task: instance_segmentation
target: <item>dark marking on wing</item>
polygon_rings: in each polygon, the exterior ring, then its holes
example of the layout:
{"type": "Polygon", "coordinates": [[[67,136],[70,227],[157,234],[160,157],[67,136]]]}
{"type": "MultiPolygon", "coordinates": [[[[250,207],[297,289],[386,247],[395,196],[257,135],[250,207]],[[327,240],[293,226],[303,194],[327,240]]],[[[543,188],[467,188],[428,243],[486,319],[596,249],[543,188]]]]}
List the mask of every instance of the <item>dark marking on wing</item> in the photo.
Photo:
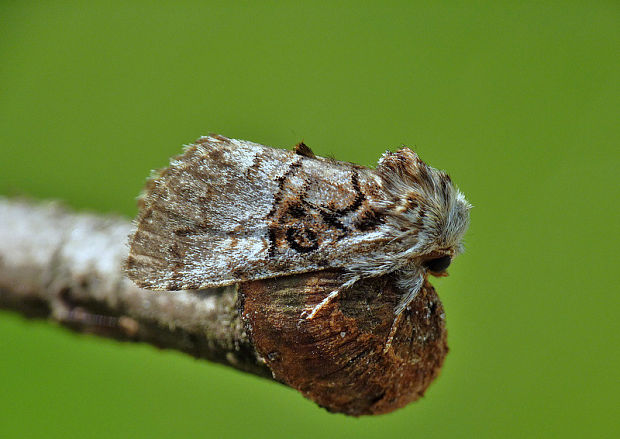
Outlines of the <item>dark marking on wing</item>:
{"type": "Polygon", "coordinates": [[[169,247],[168,245],[168,250],[169,254],[173,255],[174,259],[178,260],[182,259],[185,253],[185,249],[180,246],[178,242],[173,242],[169,247]]]}
{"type": "Polygon", "coordinates": [[[253,159],[253,162],[251,166],[246,169],[245,174],[247,177],[251,177],[251,178],[255,177],[252,174],[259,170],[263,162],[262,156],[258,154],[256,154],[253,159]]]}
{"type": "Polygon", "coordinates": [[[292,249],[301,253],[307,253],[316,250],[319,246],[317,236],[312,230],[305,228],[290,227],[286,231],[286,239],[292,249]]]}
{"type": "Polygon", "coordinates": [[[308,213],[300,203],[292,203],[288,208],[287,213],[293,217],[294,218],[302,218],[307,217],[308,213]]]}
{"type": "Polygon", "coordinates": [[[173,234],[180,237],[184,237],[197,234],[197,230],[193,228],[187,227],[183,227],[174,230],[173,234]]]}
{"type": "Polygon", "coordinates": [[[268,242],[268,258],[276,257],[288,248],[302,254],[313,252],[326,242],[336,242],[348,236],[355,230],[368,230],[382,223],[383,219],[372,212],[368,206],[364,207],[368,196],[362,189],[360,172],[352,169],[349,174],[350,184],[344,186],[340,200],[312,202],[306,200],[307,192],[317,180],[303,178],[301,185],[297,182],[293,185],[291,179],[298,175],[303,176],[303,164],[305,159],[299,155],[280,176],[272,178],[278,187],[273,196],[273,205],[270,211],[265,217],[269,224],[267,232],[268,242]]]}
{"type": "Polygon", "coordinates": [[[211,161],[216,162],[223,162],[224,157],[224,153],[221,149],[217,148],[213,148],[208,152],[208,156],[211,161]]]}
{"type": "Polygon", "coordinates": [[[374,210],[370,209],[365,211],[358,217],[354,223],[354,225],[359,231],[365,232],[374,229],[385,222],[384,218],[381,214],[374,210]]]}
{"type": "Polygon", "coordinates": [[[315,260],[316,264],[322,267],[328,267],[330,264],[330,260],[326,257],[320,257],[322,258],[318,258],[315,260]]]}
{"type": "Polygon", "coordinates": [[[290,164],[288,169],[287,170],[282,176],[276,177],[275,181],[278,181],[280,190],[283,190],[287,178],[292,174],[299,168],[303,165],[302,164],[301,160],[297,160],[290,164]]]}
{"type": "MultiPolygon", "coordinates": [[[[184,264],[180,261],[176,261],[171,268],[172,273],[166,283],[166,289],[172,291],[177,291],[183,288],[183,284],[184,276],[182,273],[182,269],[184,268],[184,264]]],[[[170,247],[169,251],[173,251],[170,247]]],[[[180,255],[182,253],[177,253],[180,255]]],[[[174,252],[176,253],[176,249],[174,252]]]]}
{"type": "Polygon", "coordinates": [[[294,162],[290,164],[286,172],[282,175],[274,179],[278,184],[278,192],[274,194],[274,200],[273,205],[270,211],[265,218],[269,218],[274,216],[278,210],[282,201],[282,193],[285,189],[286,179],[291,175],[298,169],[302,166],[301,157],[294,162]]]}
{"type": "Polygon", "coordinates": [[[246,270],[238,268],[236,268],[232,270],[232,272],[233,276],[241,281],[242,281],[246,280],[248,276],[246,270]]]}
{"type": "Polygon", "coordinates": [[[364,194],[361,190],[359,183],[359,175],[357,172],[353,172],[351,179],[351,183],[355,194],[355,198],[351,204],[343,208],[337,209],[330,208],[326,206],[326,208],[333,212],[335,214],[342,216],[348,213],[356,211],[361,206],[363,202],[366,198],[364,194]]]}
{"type": "Polygon", "coordinates": [[[276,230],[273,226],[269,226],[271,227],[268,227],[268,234],[269,244],[268,253],[269,257],[273,257],[276,253],[277,247],[277,241],[276,230]]]}
{"type": "Polygon", "coordinates": [[[327,225],[345,232],[345,237],[347,233],[348,235],[349,230],[339,219],[344,215],[341,215],[332,211],[320,210],[319,212],[323,220],[327,225]]]}

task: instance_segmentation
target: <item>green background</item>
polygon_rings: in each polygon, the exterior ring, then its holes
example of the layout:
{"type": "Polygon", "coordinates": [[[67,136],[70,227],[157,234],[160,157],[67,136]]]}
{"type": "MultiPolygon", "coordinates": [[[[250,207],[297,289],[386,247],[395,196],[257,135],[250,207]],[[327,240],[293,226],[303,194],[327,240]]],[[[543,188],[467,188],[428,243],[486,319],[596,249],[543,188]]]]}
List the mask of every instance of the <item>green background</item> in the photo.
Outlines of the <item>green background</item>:
{"type": "Polygon", "coordinates": [[[287,438],[348,437],[619,437],[619,399],[618,198],[620,4],[616,1],[326,2],[126,2],[108,1],[0,2],[0,193],[62,199],[75,208],[134,216],[135,198],[150,170],[164,165],[184,144],[211,132],[286,148],[302,139],[318,153],[371,166],[385,149],[409,144],[432,166],[447,170],[474,206],[465,254],[453,264],[450,277],[433,281],[446,307],[451,350],[441,374],[422,400],[390,415],[358,419],[330,414],[283,386],[172,352],[77,335],[43,322],[30,322],[10,313],[0,312],[0,437],[252,437],[287,438]]]}

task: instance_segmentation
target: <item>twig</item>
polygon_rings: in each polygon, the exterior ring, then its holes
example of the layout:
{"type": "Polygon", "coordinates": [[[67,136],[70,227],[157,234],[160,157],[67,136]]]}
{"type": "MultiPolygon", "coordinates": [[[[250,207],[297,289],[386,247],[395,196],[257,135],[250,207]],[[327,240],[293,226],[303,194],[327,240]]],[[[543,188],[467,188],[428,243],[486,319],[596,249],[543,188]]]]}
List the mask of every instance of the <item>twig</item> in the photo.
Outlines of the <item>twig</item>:
{"type": "Polygon", "coordinates": [[[195,357],[225,364],[244,371],[271,378],[271,372],[254,349],[240,319],[236,304],[237,288],[230,287],[199,291],[155,292],[138,288],[124,276],[121,267],[127,253],[126,242],[132,226],[129,221],[116,217],[70,212],[58,203],[7,199],[0,197],[0,307],[17,311],[28,317],[49,319],[76,331],[92,333],[125,341],[147,342],[159,347],[183,351],[195,357]]]}

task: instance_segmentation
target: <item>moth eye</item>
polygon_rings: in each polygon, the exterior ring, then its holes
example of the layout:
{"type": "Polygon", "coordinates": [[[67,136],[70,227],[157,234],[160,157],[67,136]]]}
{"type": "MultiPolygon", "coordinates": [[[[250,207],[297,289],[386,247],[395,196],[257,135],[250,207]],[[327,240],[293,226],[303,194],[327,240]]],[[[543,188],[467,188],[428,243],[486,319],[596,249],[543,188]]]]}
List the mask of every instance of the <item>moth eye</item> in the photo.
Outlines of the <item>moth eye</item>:
{"type": "Polygon", "coordinates": [[[451,262],[451,257],[448,255],[444,255],[444,256],[428,260],[423,263],[424,266],[432,272],[439,273],[445,271],[449,266],[451,262]]]}

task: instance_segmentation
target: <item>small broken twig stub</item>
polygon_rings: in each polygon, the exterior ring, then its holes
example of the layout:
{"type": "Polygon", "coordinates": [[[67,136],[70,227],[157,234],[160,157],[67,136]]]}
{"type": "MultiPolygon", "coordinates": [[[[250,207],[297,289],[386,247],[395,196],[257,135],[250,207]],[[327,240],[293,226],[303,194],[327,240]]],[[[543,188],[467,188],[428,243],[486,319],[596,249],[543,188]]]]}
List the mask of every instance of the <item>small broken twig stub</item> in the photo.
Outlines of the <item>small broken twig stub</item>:
{"type": "Polygon", "coordinates": [[[310,325],[295,312],[299,307],[312,309],[339,283],[339,272],[325,271],[197,291],[153,292],[136,287],[120,269],[127,254],[126,240],[132,229],[131,223],[125,219],[69,211],[57,204],[0,198],[0,308],[9,309],[34,318],[47,318],[75,331],[91,333],[124,341],[145,342],[161,348],[173,349],[264,377],[273,378],[296,389],[328,410],[356,416],[389,412],[419,398],[439,372],[447,351],[443,306],[429,282],[401,315],[398,326],[393,330],[393,311],[401,295],[391,276],[362,280],[321,309],[310,325]],[[389,338],[389,349],[384,349],[389,338]]]}

